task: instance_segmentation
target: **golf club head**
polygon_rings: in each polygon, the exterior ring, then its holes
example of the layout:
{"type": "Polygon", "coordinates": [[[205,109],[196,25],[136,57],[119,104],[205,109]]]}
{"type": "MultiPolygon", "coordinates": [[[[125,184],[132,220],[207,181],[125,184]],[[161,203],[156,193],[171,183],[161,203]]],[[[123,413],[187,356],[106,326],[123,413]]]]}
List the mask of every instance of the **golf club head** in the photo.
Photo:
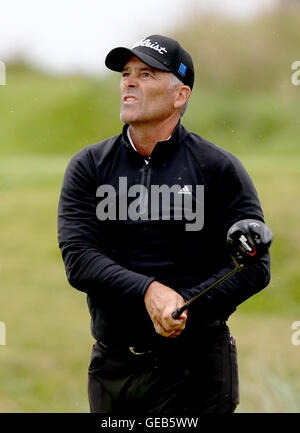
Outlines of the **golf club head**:
{"type": "Polygon", "coordinates": [[[273,238],[273,234],[269,227],[261,221],[252,219],[244,219],[233,224],[228,231],[227,236],[227,242],[231,255],[241,264],[248,263],[256,258],[265,254],[271,245],[273,238]]]}

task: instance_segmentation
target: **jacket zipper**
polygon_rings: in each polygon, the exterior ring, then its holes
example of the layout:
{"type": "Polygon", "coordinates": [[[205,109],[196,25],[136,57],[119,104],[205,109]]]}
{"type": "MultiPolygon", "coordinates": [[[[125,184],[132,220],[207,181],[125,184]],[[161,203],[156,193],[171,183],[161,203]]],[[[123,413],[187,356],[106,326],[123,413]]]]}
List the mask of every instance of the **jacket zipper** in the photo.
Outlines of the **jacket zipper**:
{"type": "Polygon", "coordinates": [[[139,202],[141,215],[145,215],[148,216],[148,201],[150,184],[151,172],[150,162],[149,160],[148,165],[145,161],[142,169],[141,184],[141,185],[145,186],[147,190],[146,194],[144,188],[141,188],[140,200],[139,202]]]}

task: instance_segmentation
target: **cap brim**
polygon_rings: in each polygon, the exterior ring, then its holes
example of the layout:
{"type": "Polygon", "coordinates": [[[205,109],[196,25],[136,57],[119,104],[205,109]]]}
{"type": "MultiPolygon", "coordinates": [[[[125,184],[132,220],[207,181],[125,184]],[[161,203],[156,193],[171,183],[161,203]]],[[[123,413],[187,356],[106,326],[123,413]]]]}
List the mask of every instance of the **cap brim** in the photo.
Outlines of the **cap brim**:
{"type": "Polygon", "coordinates": [[[105,62],[106,67],[114,71],[121,72],[128,61],[132,56],[136,56],[140,60],[147,65],[155,69],[170,72],[170,69],[162,63],[161,63],[156,59],[151,56],[141,52],[132,50],[124,47],[119,47],[110,51],[106,57],[105,62]]]}

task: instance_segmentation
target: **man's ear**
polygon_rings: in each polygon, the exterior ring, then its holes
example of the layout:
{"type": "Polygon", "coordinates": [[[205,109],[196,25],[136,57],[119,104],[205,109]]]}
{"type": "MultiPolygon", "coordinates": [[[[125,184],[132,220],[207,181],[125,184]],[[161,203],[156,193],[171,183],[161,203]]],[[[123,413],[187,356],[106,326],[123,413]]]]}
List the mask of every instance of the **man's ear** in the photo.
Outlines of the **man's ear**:
{"type": "Polygon", "coordinates": [[[174,108],[179,109],[181,109],[185,104],[188,100],[190,96],[191,92],[191,90],[189,86],[179,86],[176,90],[176,96],[174,102],[174,108]]]}

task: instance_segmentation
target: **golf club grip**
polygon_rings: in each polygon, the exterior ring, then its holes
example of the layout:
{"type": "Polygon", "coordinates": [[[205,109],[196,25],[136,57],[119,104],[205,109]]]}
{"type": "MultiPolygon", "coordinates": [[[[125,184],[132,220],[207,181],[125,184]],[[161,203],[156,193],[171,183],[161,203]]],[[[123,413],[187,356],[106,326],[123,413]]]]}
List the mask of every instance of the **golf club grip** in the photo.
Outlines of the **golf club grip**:
{"type": "Polygon", "coordinates": [[[183,311],[185,311],[185,308],[186,310],[188,306],[186,305],[185,305],[179,309],[174,310],[172,313],[172,318],[176,320],[179,318],[183,311]]]}

